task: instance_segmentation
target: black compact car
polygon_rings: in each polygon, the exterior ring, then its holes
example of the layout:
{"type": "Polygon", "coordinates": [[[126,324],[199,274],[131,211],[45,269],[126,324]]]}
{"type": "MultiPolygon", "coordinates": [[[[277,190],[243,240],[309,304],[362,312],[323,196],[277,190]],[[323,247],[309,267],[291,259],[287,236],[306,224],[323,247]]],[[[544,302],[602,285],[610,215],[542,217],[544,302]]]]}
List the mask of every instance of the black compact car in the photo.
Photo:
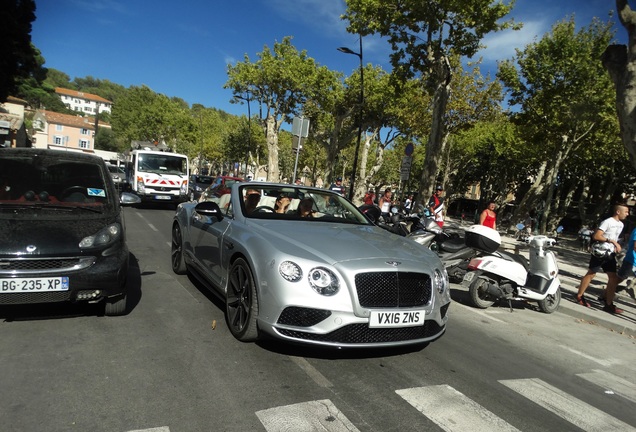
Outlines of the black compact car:
{"type": "Polygon", "coordinates": [[[129,253],[125,240],[125,228],[121,204],[139,203],[139,198],[129,193],[118,193],[105,162],[99,157],[79,152],[28,148],[2,148],[0,152],[0,230],[3,239],[0,243],[0,305],[6,305],[63,302],[104,302],[104,315],[120,315],[125,313],[127,300],[126,281],[129,253]]]}

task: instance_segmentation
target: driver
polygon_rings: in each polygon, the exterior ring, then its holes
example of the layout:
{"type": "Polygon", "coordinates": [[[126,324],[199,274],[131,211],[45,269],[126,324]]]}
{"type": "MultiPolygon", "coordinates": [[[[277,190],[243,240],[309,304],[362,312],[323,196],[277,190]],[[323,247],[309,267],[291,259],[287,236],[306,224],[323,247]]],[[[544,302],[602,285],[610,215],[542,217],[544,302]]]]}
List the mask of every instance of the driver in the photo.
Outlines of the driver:
{"type": "Polygon", "coordinates": [[[244,200],[245,213],[248,214],[253,212],[257,206],[260,200],[261,196],[260,192],[255,189],[247,189],[244,200]]]}

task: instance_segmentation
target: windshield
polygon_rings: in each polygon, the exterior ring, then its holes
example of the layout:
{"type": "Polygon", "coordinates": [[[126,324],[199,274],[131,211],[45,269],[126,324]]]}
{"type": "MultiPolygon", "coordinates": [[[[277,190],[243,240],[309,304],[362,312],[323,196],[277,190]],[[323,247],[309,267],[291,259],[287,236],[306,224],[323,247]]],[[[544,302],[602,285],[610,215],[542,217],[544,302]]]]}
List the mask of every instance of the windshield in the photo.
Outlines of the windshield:
{"type": "Polygon", "coordinates": [[[247,218],[268,219],[298,220],[340,223],[369,224],[369,220],[350,202],[343,197],[326,189],[299,187],[292,185],[276,185],[257,183],[249,183],[239,189],[241,200],[241,211],[247,218]]]}
{"type": "Polygon", "coordinates": [[[36,153],[4,153],[0,161],[0,216],[19,211],[41,215],[55,213],[56,217],[62,214],[77,218],[77,212],[84,214],[97,214],[112,209],[113,202],[108,185],[111,180],[101,161],[74,157],[58,150],[36,153]]]}
{"type": "Polygon", "coordinates": [[[187,175],[187,159],[183,157],[169,154],[156,154],[144,153],[138,155],[137,168],[138,171],[142,171],[163,174],[168,174],[187,175]]]}

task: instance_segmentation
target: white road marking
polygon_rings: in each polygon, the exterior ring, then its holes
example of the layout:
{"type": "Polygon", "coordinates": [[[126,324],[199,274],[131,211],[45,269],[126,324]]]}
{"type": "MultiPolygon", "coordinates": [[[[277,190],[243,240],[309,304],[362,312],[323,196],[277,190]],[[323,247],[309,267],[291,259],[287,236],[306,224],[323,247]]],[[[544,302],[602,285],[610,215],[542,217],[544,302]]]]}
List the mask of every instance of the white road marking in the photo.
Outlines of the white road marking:
{"type": "Polygon", "coordinates": [[[488,314],[478,309],[464,305],[460,303],[454,302],[454,305],[462,307],[472,312],[496,322],[503,323],[505,322],[488,314]]]}
{"type": "Polygon", "coordinates": [[[132,430],[128,432],[170,432],[170,431],[169,427],[165,426],[161,427],[159,427],[146,429],[132,430]]]}
{"type": "Polygon", "coordinates": [[[289,358],[301,368],[314,382],[320,386],[326,388],[330,388],[334,385],[323,375],[304,358],[300,357],[289,356],[289,358]]]}
{"type": "Polygon", "coordinates": [[[576,426],[582,430],[592,432],[621,431],[619,432],[636,431],[633,427],[574,397],[554,387],[539,379],[505,380],[498,381],[502,384],[576,426]]]}
{"type": "Polygon", "coordinates": [[[587,359],[597,363],[603,366],[608,367],[613,365],[619,363],[617,360],[609,359],[599,359],[569,347],[562,345],[560,345],[560,347],[580,356],[587,359]]]}
{"type": "Polygon", "coordinates": [[[265,428],[269,432],[281,432],[285,431],[294,432],[298,431],[309,432],[315,431],[326,432],[352,432],[359,431],[333,404],[329,399],[313,401],[273,408],[256,412],[257,416],[265,428]]]}
{"type": "Polygon", "coordinates": [[[594,370],[593,372],[576,374],[580,377],[607,390],[611,390],[612,392],[629,400],[632,402],[636,403],[636,384],[618,376],[602,370],[594,370]]]}
{"type": "Polygon", "coordinates": [[[397,394],[445,431],[450,432],[468,431],[477,432],[520,431],[488,410],[448,385],[433,386],[419,387],[400,390],[396,390],[397,394]]]}
{"type": "Polygon", "coordinates": [[[158,232],[158,229],[156,227],[155,228],[153,224],[148,223],[148,225],[153,231],[158,232]]]}

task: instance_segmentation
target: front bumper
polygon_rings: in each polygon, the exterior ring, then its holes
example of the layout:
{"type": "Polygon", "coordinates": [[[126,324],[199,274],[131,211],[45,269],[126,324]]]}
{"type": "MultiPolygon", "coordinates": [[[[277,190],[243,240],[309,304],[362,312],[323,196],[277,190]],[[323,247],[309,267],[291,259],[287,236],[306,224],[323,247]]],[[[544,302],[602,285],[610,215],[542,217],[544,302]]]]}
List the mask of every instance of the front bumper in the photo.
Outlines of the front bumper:
{"type": "Polygon", "coordinates": [[[65,276],[69,278],[69,289],[65,291],[24,291],[0,292],[0,305],[8,305],[65,302],[87,301],[96,302],[106,298],[119,296],[126,293],[126,280],[128,269],[129,250],[124,246],[110,256],[93,257],[90,265],[75,269],[72,264],[92,257],[66,257],[62,259],[38,259],[37,263],[29,263],[29,258],[20,260],[2,259],[2,263],[9,263],[0,273],[0,281],[18,277],[23,278],[41,278],[65,276]],[[29,272],[28,267],[36,264],[40,269],[36,272],[29,272]],[[11,270],[10,266],[23,268],[21,270],[11,270]],[[46,268],[48,264],[50,268],[46,268]]]}

